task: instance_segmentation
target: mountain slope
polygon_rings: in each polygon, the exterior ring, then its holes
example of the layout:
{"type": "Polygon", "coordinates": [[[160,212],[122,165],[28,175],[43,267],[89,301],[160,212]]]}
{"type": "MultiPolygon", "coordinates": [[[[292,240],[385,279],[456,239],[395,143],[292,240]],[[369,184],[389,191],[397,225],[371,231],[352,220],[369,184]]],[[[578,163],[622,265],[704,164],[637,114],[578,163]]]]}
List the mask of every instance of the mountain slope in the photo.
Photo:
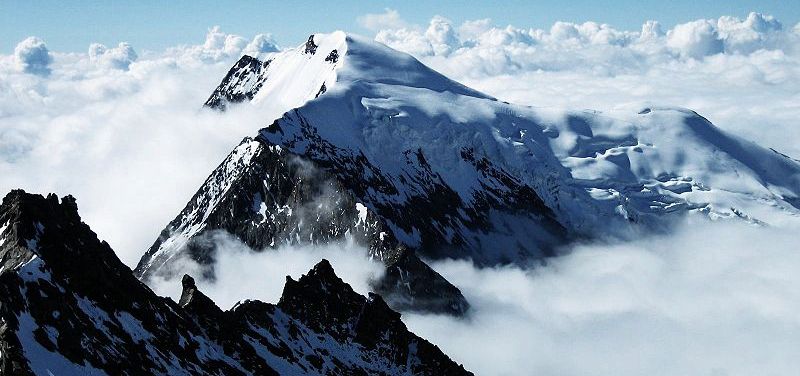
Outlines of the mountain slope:
{"type": "Polygon", "coordinates": [[[173,220],[141,260],[136,270],[144,279],[153,274],[178,274],[171,266],[184,255],[207,265],[213,276],[214,245],[201,242],[204,232],[222,229],[258,250],[284,244],[316,243],[351,237],[386,264],[392,279],[383,284],[389,304],[402,309],[430,302],[425,309],[452,311],[463,304],[452,288],[419,259],[470,258],[478,265],[521,264],[555,254],[560,246],[579,238],[624,237],[651,231],[667,231],[675,220],[690,215],[765,223],[800,218],[800,162],[726,133],[692,111],[664,107],[629,108],[607,113],[539,109],[504,103],[446,78],[411,57],[364,38],[338,32],[328,35],[316,34],[296,49],[268,56],[264,62],[243,56],[206,104],[214,109],[238,102],[255,110],[270,104],[284,105],[285,114],[277,119],[265,118],[257,137],[245,140],[208,179],[182,213],[173,220]],[[325,182],[311,184],[295,166],[304,166],[325,182]],[[393,264],[401,253],[420,268],[412,270],[393,264]]]}
{"type": "MultiPolygon", "coordinates": [[[[797,215],[792,203],[800,194],[800,164],[791,159],[721,131],[696,113],[680,109],[659,107],[624,109],[606,114],[529,108],[504,103],[464,90],[460,84],[442,85],[444,78],[421,68],[414,74],[397,74],[396,61],[412,59],[388,48],[355,36],[347,36],[348,53],[337,73],[337,82],[326,94],[290,112],[260,133],[264,139],[298,154],[321,160],[334,158],[325,154],[334,147],[346,153],[363,154],[376,168],[397,178],[403,174],[402,153],[419,149],[436,174],[466,202],[486,191],[484,177],[473,170],[469,155],[486,159],[488,165],[531,187],[567,230],[595,235],[617,227],[626,228],[628,222],[660,225],[673,212],[697,211],[717,217],[736,216],[735,211],[766,223],[774,213],[797,215]],[[692,192],[684,192],[688,181],[692,192]]],[[[482,247],[478,255],[466,253],[481,263],[495,251],[482,247]]],[[[386,197],[376,197],[374,201],[392,201],[386,197]]],[[[405,69],[416,69],[410,64],[402,64],[405,69]]]]}
{"type": "Polygon", "coordinates": [[[68,196],[59,201],[55,195],[44,197],[14,190],[4,198],[0,210],[0,350],[0,374],[70,375],[141,374],[175,375],[380,374],[386,375],[413,374],[469,374],[433,345],[407,331],[398,314],[390,309],[378,295],[360,296],[336,276],[328,263],[324,260],[297,281],[288,279],[280,302],[276,305],[253,301],[244,301],[229,311],[223,311],[197,289],[191,277],[185,276],[180,304],[157,296],[134,277],[131,272],[79,217],[74,199],[68,196]]]}
{"type": "Polygon", "coordinates": [[[258,139],[248,139],[243,141],[210,176],[176,219],[172,221],[142,259],[135,271],[144,281],[154,276],[181,275],[182,258],[186,257],[208,266],[203,277],[212,279],[216,244],[208,241],[205,235],[212,231],[223,230],[235,235],[251,247],[258,250],[274,247],[308,244],[323,244],[348,238],[365,247],[371,256],[383,261],[387,269],[382,281],[375,287],[397,309],[417,309],[458,314],[465,312],[468,306],[459,290],[450,284],[416,257],[413,252],[396,240],[381,219],[359,204],[355,196],[335,177],[313,163],[286,152],[282,147],[268,146],[258,139]]]}

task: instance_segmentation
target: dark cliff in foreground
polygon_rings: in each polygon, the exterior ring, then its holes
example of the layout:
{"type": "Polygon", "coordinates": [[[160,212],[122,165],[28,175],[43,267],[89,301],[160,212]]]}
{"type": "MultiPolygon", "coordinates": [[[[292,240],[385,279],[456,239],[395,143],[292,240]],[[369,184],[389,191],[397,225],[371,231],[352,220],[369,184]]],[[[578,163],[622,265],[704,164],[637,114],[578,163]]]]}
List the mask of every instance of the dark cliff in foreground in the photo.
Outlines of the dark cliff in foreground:
{"type": "Polygon", "coordinates": [[[325,259],[297,281],[288,278],[279,304],[272,304],[247,300],[224,312],[199,290],[190,275],[183,278],[183,293],[179,303],[156,295],[134,275],[79,217],[74,197],[36,196],[17,189],[6,196],[0,208],[0,375],[88,375],[101,374],[124,375],[153,374],[175,375],[370,374],[470,374],[433,345],[409,332],[400,319],[400,314],[390,309],[379,295],[361,296],[335,275],[329,263],[325,259]]]}

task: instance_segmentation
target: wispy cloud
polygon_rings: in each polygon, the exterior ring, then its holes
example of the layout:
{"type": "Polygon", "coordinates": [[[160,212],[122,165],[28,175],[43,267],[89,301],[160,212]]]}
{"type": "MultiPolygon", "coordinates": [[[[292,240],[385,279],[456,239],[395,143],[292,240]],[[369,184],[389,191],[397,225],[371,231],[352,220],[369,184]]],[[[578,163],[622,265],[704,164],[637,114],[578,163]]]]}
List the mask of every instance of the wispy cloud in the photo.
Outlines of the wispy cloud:
{"type": "Polygon", "coordinates": [[[189,274],[196,278],[199,288],[225,310],[242,300],[249,299],[258,299],[262,301],[276,303],[281,295],[287,276],[297,279],[308,271],[323,258],[329,260],[337,274],[357,292],[365,296],[371,289],[370,284],[382,277],[385,269],[379,261],[369,259],[367,248],[356,245],[350,238],[324,245],[288,245],[266,250],[254,250],[224,231],[215,231],[204,235],[204,241],[214,242],[216,262],[213,266],[201,265],[185,257],[173,267],[179,272],[171,278],[156,278],[149,283],[155,292],[163,296],[169,296],[177,301],[181,293],[181,275],[189,274]],[[200,278],[209,267],[213,267],[215,279],[200,278]]]}

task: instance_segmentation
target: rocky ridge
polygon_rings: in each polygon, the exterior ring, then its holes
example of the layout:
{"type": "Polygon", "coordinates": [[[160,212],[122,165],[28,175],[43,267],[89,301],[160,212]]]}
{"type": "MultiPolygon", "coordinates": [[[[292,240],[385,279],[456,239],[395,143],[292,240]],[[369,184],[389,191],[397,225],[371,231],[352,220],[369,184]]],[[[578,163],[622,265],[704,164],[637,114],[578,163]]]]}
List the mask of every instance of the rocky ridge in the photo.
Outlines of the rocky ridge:
{"type": "Polygon", "coordinates": [[[179,302],[157,296],[132,273],[79,217],[74,198],[67,196],[60,200],[52,193],[47,198],[17,190],[7,194],[0,208],[0,374],[27,375],[126,375],[149,374],[176,375],[378,374],[382,375],[419,374],[470,374],[431,344],[407,331],[398,313],[390,309],[379,295],[361,296],[335,275],[329,263],[324,260],[297,281],[288,278],[279,304],[245,301],[224,312],[197,288],[192,277],[184,275],[182,296],[179,302]]]}

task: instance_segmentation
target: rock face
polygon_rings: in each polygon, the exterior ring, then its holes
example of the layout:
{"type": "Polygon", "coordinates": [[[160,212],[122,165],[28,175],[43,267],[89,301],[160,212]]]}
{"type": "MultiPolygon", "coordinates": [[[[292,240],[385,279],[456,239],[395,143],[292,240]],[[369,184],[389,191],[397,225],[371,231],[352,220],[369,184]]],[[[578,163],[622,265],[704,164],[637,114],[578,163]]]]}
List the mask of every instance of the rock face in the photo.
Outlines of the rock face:
{"type": "Polygon", "coordinates": [[[217,88],[207,100],[205,106],[224,110],[227,103],[238,103],[251,100],[261,87],[263,80],[262,70],[265,70],[271,61],[262,62],[249,56],[245,55],[233,66],[217,88]]]}
{"type": "Polygon", "coordinates": [[[360,296],[336,276],[327,261],[322,261],[298,281],[288,280],[280,301],[277,305],[248,300],[227,311],[222,311],[197,288],[192,277],[184,275],[182,296],[179,303],[157,296],[133,274],[79,217],[74,199],[68,196],[60,200],[54,195],[44,197],[17,190],[7,195],[0,206],[0,374],[7,375],[219,375],[279,375],[378,374],[382,375],[417,374],[469,374],[433,345],[409,332],[399,318],[399,314],[389,308],[378,295],[360,296]]]}
{"type": "MultiPolygon", "coordinates": [[[[349,238],[368,249],[370,255],[386,264],[386,273],[376,288],[397,309],[412,309],[460,314],[467,310],[468,305],[459,290],[420,260],[411,249],[399,243],[383,220],[365,207],[342,180],[313,162],[258,139],[246,138],[212,174],[178,217],[169,224],[155,243],[143,257],[135,271],[144,281],[156,274],[173,275],[181,272],[172,267],[174,261],[184,256],[208,266],[204,278],[213,278],[213,265],[216,245],[203,236],[211,231],[223,230],[238,237],[246,244],[257,250],[303,244],[324,244],[349,238]]],[[[373,181],[361,182],[363,190],[373,181]]]]}

